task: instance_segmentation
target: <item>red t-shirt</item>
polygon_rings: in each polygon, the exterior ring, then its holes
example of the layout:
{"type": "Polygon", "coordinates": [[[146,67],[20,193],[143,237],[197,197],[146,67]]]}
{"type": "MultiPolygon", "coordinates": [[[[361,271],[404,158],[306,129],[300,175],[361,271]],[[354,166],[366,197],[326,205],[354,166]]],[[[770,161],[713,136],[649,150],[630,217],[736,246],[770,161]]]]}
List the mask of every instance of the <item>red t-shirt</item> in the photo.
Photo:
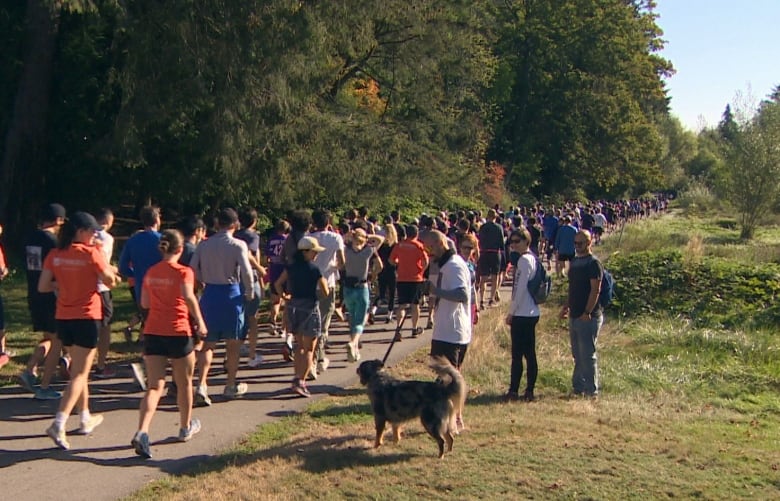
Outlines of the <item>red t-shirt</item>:
{"type": "Polygon", "coordinates": [[[424,271],[427,264],[427,255],[421,242],[417,239],[409,240],[407,239],[394,246],[389,257],[390,262],[397,263],[397,282],[422,282],[424,279],[424,271]]]}
{"type": "Polygon", "coordinates": [[[98,278],[101,271],[107,273],[110,268],[102,252],[96,246],[74,243],[66,249],[54,249],[47,255],[42,269],[51,271],[58,285],[55,318],[61,320],[81,319],[98,320],[102,319],[101,299],[97,289],[98,278]]]}
{"type": "Polygon", "coordinates": [[[143,287],[149,298],[149,314],[144,325],[145,334],[165,336],[191,336],[191,328],[189,320],[189,311],[182,292],[182,284],[194,290],[194,271],[187,266],[169,262],[161,261],[150,268],[144,277],[143,287]]]}

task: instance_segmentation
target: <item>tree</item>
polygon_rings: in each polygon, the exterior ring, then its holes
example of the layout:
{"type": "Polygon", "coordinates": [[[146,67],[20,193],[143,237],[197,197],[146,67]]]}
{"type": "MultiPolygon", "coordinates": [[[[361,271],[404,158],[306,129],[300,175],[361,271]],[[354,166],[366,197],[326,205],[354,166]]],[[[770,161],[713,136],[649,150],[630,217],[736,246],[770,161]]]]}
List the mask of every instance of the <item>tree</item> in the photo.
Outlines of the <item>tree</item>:
{"type": "Polygon", "coordinates": [[[660,180],[659,155],[662,146],[654,118],[667,114],[668,101],[661,78],[672,73],[671,63],[655,55],[662,46],[661,31],[655,23],[654,2],[615,0],[515,0],[499,11],[501,37],[497,48],[501,62],[492,97],[496,113],[496,132],[488,157],[507,166],[511,186],[521,192],[531,192],[538,196],[553,193],[574,193],[582,189],[590,196],[620,195],[626,191],[641,194],[660,180]]]}
{"type": "Polygon", "coordinates": [[[763,217],[775,206],[780,195],[780,103],[775,98],[763,102],[757,112],[750,117],[750,107],[740,111],[745,118],[735,120],[731,135],[725,146],[726,159],[721,187],[740,215],[741,237],[745,239],[752,239],[758,224],[763,217]]]}

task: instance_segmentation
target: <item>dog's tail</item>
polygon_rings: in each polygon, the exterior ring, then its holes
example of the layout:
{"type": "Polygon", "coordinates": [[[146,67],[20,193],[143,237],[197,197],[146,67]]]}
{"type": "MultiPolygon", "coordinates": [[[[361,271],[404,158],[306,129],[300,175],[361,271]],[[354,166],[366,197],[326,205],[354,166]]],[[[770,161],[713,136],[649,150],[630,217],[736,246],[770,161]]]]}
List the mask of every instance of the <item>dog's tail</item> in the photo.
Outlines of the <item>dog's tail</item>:
{"type": "Polygon", "coordinates": [[[429,365],[437,374],[442,381],[443,385],[447,388],[449,396],[456,410],[462,410],[464,406],[467,393],[467,388],[465,380],[460,371],[455,368],[446,357],[432,357],[429,365]]]}

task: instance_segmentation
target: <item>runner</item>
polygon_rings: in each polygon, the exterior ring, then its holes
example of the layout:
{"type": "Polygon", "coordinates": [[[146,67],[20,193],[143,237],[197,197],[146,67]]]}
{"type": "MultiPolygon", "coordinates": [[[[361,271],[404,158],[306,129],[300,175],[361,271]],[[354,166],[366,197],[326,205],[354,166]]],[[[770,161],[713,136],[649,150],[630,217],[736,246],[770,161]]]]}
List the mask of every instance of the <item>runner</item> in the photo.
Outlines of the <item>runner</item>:
{"type": "MultiPolygon", "coordinates": [[[[385,239],[378,235],[367,235],[366,231],[358,227],[347,236],[347,244],[345,250],[344,285],[344,297],[345,305],[350,314],[350,340],[347,344],[348,356],[348,361],[353,362],[360,360],[359,341],[364,329],[369,305],[369,289],[368,285],[369,271],[371,259],[375,256],[376,250],[385,239]]],[[[377,260],[377,262],[381,265],[381,260],[377,260]]]]}
{"type": "MultiPolygon", "coordinates": [[[[43,340],[39,343],[28,361],[26,369],[20,376],[20,382],[25,389],[34,393],[36,400],[52,400],[61,398],[61,393],[50,387],[62,350],[62,344],[56,334],[57,328],[55,317],[56,307],[56,295],[52,292],[39,293],[38,284],[43,268],[43,264],[50,251],[57,247],[57,237],[65,221],[66,211],[62,205],[54,203],[45,206],[42,211],[40,228],[31,233],[25,244],[26,263],[26,274],[28,289],[27,299],[34,332],[43,332],[43,340]],[[38,388],[36,384],[38,365],[44,361],[44,372],[38,388]]],[[[69,360],[63,357],[63,364],[66,368],[69,360]]]]}
{"type": "MultiPolygon", "coordinates": [[[[107,355],[110,348],[111,336],[111,323],[113,315],[113,300],[110,288],[98,280],[98,291],[101,297],[102,318],[97,350],[97,361],[94,376],[99,379],[108,379],[116,376],[116,372],[106,365],[107,355]]],[[[97,220],[101,227],[96,236],[96,244],[103,254],[107,263],[111,262],[114,245],[114,237],[109,233],[114,221],[114,215],[110,209],[104,208],[99,211],[97,220]]]]}
{"type": "Polygon", "coordinates": [[[64,226],[59,238],[58,246],[48,254],[44,263],[38,287],[39,292],[52,292],[57,288],[56,316],[58,337],[71,353],[71,377],[63,395],[53,424],[45,431],[58,447],[68,450],[70,446],[66,435],[65,424],[73,408],[78,405],[80,412],[80,434],[89,434],[104,420],[102,415],[91,415],[88,406],[89,402],[88,375],[95,355],[102,315],[100,297],[97,288],[97,279],[101,280],[107,287],[114,287],[120,280],[118,274],[106,261],[100,250],[93,244],[96,232],[101,228],[92,215],[82,212],[75,212],[64,226]]]}
{"type": "Polygon", "coordinates": [[[256,231],[258,215],[256,209],[246,208],[239,215],[239,221],[242,228],[234,233],[234,237],[246,243],[248,250],[248,256],[253,275],[253,299],[246,302],[244,306],[244,323],[248,339],[248,349],[247,356],[249,357],[248,366],[252,368],[258,368],[264,359],[257,349],[258,327],[257,315],[262,297],[262,281],[267,271],[260,263],[260,238],[256,231]]]}
{"type": "Polygon", "coordinates": [[[423,294],[424,272],[430,261],[421,242],[417,239],[418,231],[415,225],[404,226],[397,226],[399,240],[403,238],[391,251],[389,261],[395,265],[397,269],[398,310],[396,314],[397,320],[394,341],[402,341],[401,328],[407,315],[405,309],[411,307],[412,321],[412,336],[416,337],[422,333],[422,329],[418,326],[420,314],[420,303],[423,294]]]}
{"type": "Polygon", "coordinates": [[[139,427],[131,442],[137,454],[145,458],[152,458],[149,440],[149,429],[164,388],[167,363],[170,359],[173,370],[173,378],[177,388],[184,391],[177,391],[177,403],[179,410],[180,424],[178,441],[188,441],[202,429],[200,421],[192,417],[193,392],[192,385],[195,357],[190,317],[194,319],[198,334],[205,337],[207,332],[194,290],[194,274],[191,268],[178,263],[184,248],[182,235],[178,231],[167,230],[162,233],[159,246],[163,261],[150,268],[146,274],[141,292],[141,305],[149,312],[144,328],[144,358],[148,375],[148,388],[141,402],[139,416],[139,427]]]}

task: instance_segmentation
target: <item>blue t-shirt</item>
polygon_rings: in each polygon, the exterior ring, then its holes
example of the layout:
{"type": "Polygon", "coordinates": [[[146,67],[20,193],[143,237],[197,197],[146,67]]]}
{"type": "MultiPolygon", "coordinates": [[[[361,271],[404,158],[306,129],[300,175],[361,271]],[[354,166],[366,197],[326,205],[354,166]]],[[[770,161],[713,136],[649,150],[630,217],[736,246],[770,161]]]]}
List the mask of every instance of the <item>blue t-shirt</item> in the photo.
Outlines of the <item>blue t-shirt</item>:
{"type": "Polygon", "coordinates": [[[575,254],[575,249],[574,240],[578,230],[573,225],[563,225],[558,230],[555,242],[555,247],[560,254],[574,256],[575,254]]]}
{"type": "Polygon", "coordinates": [[[551,241],[555,238],[559,223],[559,219],[555,216],[550,214],[544,216],[543,223],[543,228],[544,234],[546,239],[551,241]]]}
{"type": "Polygon", "coordinates": [[[159,232],[152,230],[135,233],[126,243],[119,258],[119,271],[123,276],[135,278],[136,287],[140,289],[144,277],[149,268],[161,261],[162,256],[159,250],[159,244],[161,236],[159,232]]]}

